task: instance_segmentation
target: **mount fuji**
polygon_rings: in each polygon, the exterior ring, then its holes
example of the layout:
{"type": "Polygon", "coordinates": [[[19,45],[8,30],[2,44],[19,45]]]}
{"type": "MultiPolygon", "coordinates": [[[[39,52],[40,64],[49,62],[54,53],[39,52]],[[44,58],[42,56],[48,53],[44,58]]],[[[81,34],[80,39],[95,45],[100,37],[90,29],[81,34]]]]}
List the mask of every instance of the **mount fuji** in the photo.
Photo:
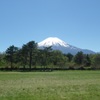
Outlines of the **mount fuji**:
{"type": "Polygon", "coordinates": [[[71,45],[56,37],[51,37],[47,38],[41,42],[38,43],[38,47],[41,49],[44,49],[42,48],[52,46],[52,49],[55,50],[59,50],[63,53],[68,54],[66,53],[70,53],[74,55],[78,52],[81,51],[85,54],[94,54],[95,52],[90,50],[84,49],[79,48],[71,45]]]}

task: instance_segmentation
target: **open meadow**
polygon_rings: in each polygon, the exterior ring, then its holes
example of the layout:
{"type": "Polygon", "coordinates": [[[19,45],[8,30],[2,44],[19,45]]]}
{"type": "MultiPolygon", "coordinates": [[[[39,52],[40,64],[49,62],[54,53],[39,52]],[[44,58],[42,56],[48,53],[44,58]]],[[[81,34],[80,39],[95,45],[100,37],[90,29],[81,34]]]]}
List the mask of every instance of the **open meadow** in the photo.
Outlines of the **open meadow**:
{"type": "Polygon", "coordinates": [[[52,72],[0,72],[0,100],[100,100],[100,71],[54,71],[52,72]]]}

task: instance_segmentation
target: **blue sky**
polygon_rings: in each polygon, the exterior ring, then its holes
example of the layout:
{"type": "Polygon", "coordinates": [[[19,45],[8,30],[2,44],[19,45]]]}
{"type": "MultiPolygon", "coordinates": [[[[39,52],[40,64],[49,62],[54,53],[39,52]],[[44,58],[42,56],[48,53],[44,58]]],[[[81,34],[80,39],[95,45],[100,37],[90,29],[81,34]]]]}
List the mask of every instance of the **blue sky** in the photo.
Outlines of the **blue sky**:
{"type": "Polygon", "coordinates": [[[10,45],[14,45],[18,47],[20,47],[24,44],[32,40],[39,42],[48,37],[57,37],[61,39],[70,44],[80,48],[94,50],[92,51],[100,52],[100,0],[0,0],[0,52],[5,51],[10,45]]]}

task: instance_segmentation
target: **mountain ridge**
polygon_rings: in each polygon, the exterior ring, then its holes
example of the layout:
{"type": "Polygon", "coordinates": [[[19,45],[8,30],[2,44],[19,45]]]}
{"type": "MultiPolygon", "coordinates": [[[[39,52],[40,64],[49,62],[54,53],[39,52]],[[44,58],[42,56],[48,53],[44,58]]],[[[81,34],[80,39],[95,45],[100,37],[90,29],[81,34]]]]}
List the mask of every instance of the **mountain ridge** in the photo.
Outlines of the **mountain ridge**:
{"type": "Polygon", "coordinates": [[[38,43],[38,47],[42,49],[45,47],[53,46],[52,47],[52,49],[55,50],[59,50],[63,53],[70,53],[75,55],[77,52],[81,51],[86,54],[94,54],[95,52],[91,50],[86,49],[82,49],[71,45],[56,37],[49,37],[47,38],[42,41],[38,43]]]}

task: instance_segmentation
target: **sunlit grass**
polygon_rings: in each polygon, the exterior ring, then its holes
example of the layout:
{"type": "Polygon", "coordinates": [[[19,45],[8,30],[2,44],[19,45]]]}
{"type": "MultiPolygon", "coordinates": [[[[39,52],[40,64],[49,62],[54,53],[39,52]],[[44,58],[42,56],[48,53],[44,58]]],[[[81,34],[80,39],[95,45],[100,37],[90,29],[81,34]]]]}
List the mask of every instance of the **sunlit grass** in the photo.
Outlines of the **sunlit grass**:
{"type": "Polygon", "coordinates": [[[52,72],[0,72],[0,100],[99,100],[100,98],[100,71],[56,71],[52,72]]]}

